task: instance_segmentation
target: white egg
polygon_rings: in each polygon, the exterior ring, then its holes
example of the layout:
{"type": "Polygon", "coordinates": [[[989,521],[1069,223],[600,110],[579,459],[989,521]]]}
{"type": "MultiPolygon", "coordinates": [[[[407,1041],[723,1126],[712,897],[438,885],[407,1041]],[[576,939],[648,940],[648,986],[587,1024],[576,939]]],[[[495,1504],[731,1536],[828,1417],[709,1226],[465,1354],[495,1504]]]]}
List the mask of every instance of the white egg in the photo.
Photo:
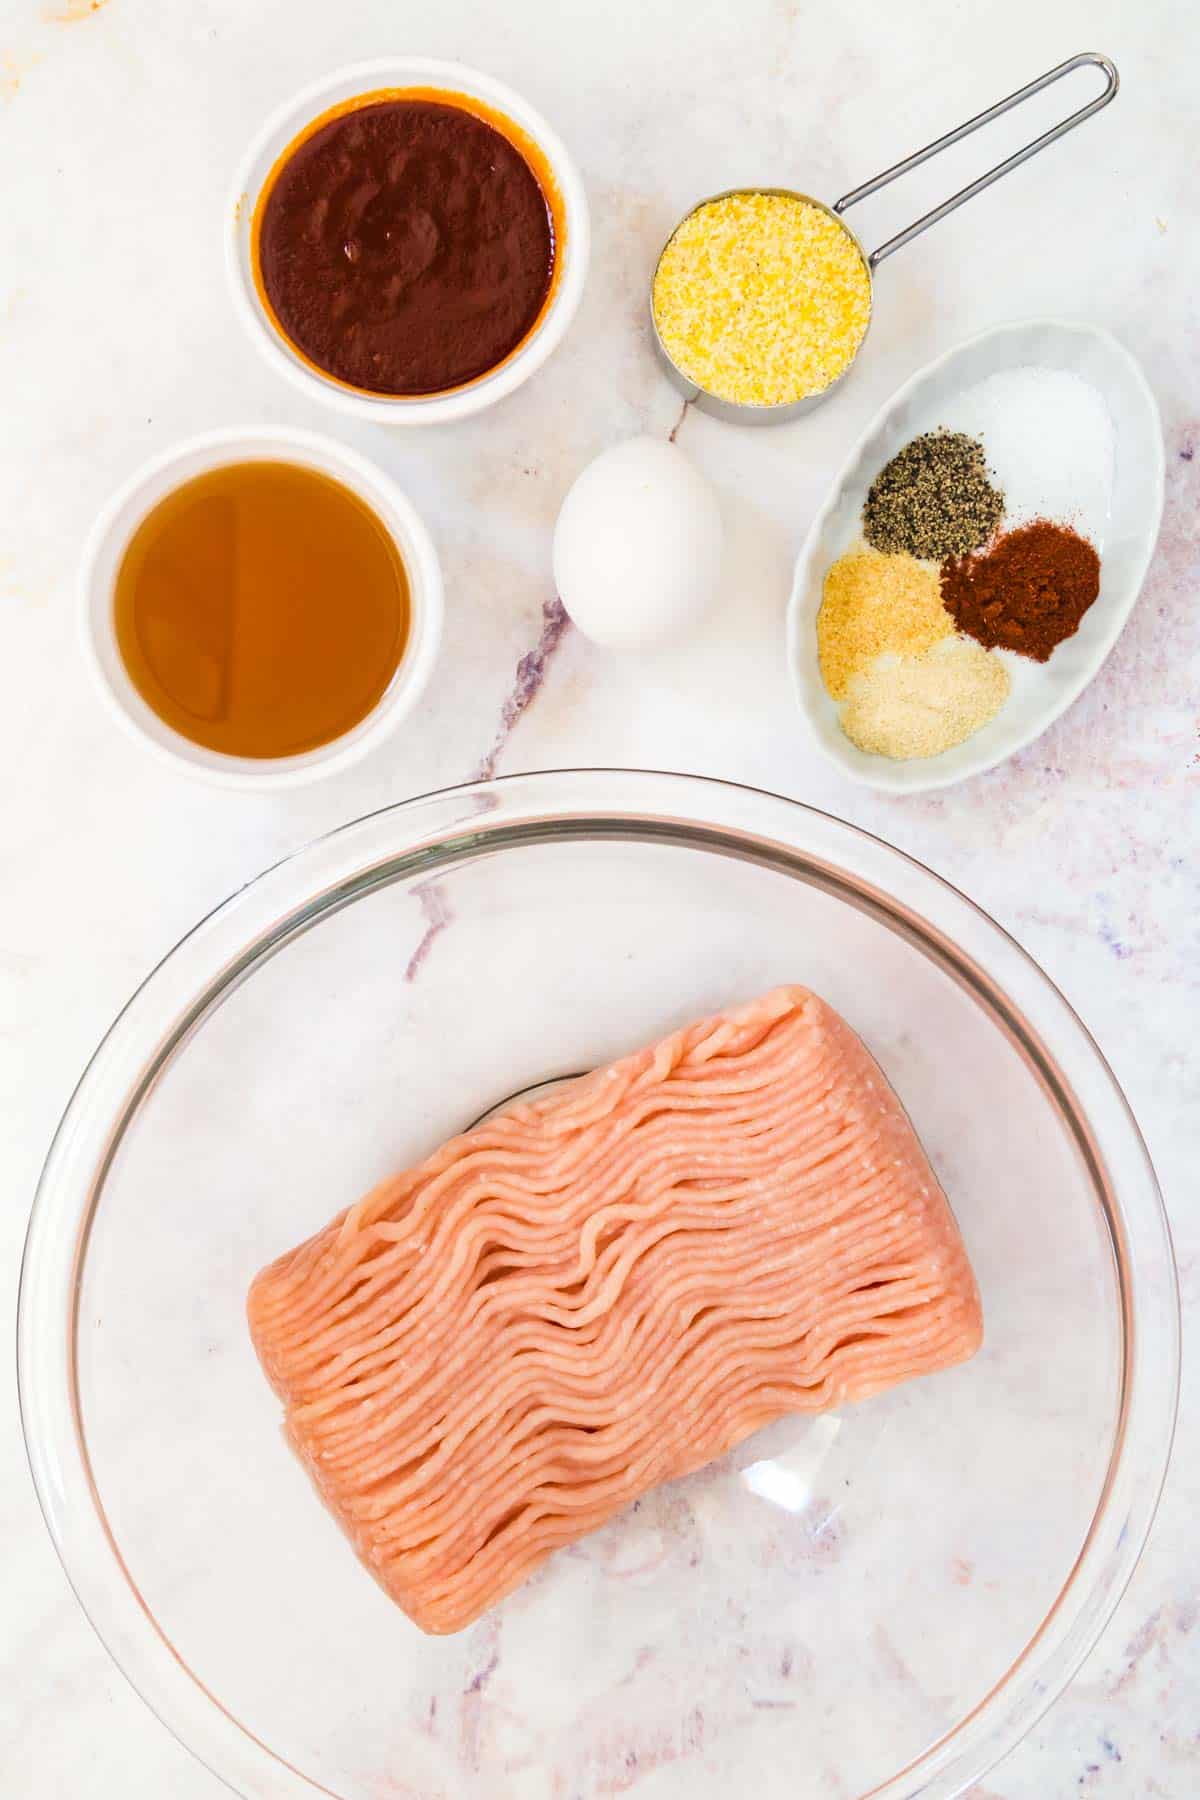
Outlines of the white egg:
{"type": "Polygon", "coordinates": [[[581,473],[564,499],[554,534],[553,565],[558,594],[575,625],[595,643],[614,649],[644,649],[677,638],[700,621],[712,600],[719,576],[722,536],[721,512],[713,489],[682,451],[662,439],[638,436],[601,453],[581,473]]]}

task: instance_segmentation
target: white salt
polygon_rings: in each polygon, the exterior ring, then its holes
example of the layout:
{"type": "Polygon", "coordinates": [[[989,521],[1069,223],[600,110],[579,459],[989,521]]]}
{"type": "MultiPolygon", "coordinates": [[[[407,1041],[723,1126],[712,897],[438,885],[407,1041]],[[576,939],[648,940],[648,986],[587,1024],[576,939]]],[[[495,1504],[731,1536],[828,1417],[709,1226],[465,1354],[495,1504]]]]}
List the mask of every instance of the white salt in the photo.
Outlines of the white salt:
{"type": "Polygon", "coordinates": [[[1002,530],[1040,516],[1070,525],[1102,551],[1110,508],[1114,473],[1114,432],[1111,418],[1102,395],[1083,378],[1067,370],[1025,366],[1000,372],[965,390],[942,412],[940,421],[949,429],[962,431],[981,439],[989,465],[1006,498],[1002,530]]]}

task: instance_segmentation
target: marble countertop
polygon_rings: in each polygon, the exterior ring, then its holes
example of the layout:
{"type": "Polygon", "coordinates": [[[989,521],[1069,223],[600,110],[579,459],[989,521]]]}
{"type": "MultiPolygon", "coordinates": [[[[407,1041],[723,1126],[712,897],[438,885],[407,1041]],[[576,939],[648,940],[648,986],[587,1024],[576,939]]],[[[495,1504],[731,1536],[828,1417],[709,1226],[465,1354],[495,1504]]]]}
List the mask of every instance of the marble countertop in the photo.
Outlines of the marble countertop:
{"type": "MultiPolygon", "coordinates": [[[[1155,1155],[1176,1234],[1186,1320],[1200,1304],[1197,1218],[1200,802],[1199,209],[1193,165],[1195,23],[1183,0],[1012,0],[1003,10],[871,0],[844,10],[775,0],[487,5],[484,0],[365,0],[335,8],[316,0],[0,0],[0,134],[7,173],[0,223],[0,609],[4,635],[6,822],[0,906],[0,1318],[12,1319],[26,1215],[42,1157],[75,1078],[116,1009],[153,964],[215,901],[318,832],[402,797],[479,774],[582,763],[676,768],[754,783],[808,801],[875,831],[954,881],[1013,932],[1060,984],[1111,1059],[1155,1155]],[[796,720],[783,666],[782,615],[794,553],[832,470],[890,389],[948,344],[989,324],[1037,313],[1108,325],[1142,360],[1163,410],[1169,479],[1163,537],[1140,604],[1098,681],[1039,742],[990,774],[929,798],[891,799],[850,786],[810,748],[796,720]],[[589,185],[595,241],[589,286],[569,339],[534,381],[492,412],[435,433],[385,435],[317,412],[261,365],[231,314],[220,260],[221,217],[232,165],[266,110],[337,63],[400,50],[457,58],[489,69],[527,94],[568,137],[589,185]],[[184,434],[242,420],[338,431],[396,473],[427,518],[445,564],[449,616],[441,664],[410,725],[362,766],[303,791],[233,796],[175,777],[116,730],[89,688],[76,647],[73,575],[92,512],[134,465],[184,434]],[[697,195],[758,178],[832,197],[1081,47],[1111,53],[1124,79],[1115,106],[885,265],[863,366],[831,406],[777,431],[738,432],[681,407],[653,363],[643,305],[648,268],[672,221],[697,195]],[[637,431],[672,433],[721,490],[732,541],[719,615],[692,644],[652,659],[603,655],[564,623],[549,580],[549,533],[566,486],[598,448],[637,431]]],[[[1171,1477],[1149,1548],[1115,1619],[1067,1694],[971,1800],[1039,1800],[1066,1794],[1180,1796],[1200,1790],[1200,1560],[1195,1549],[1200,1467],[1193,1346],[1186,1335],[1183,1416],[1171,1477]]],[[[75,1604],[41,1523],[24,1463],[13,1383],[0,1384],[0,1786],[26,1800],[83,1795],[211,1800],[223,1789],[169,1737],[115,1671],[75,1604]]],[[[1019,120],[863,209],[862,235],[881,238],[1022,139],[1019,120]]]]}

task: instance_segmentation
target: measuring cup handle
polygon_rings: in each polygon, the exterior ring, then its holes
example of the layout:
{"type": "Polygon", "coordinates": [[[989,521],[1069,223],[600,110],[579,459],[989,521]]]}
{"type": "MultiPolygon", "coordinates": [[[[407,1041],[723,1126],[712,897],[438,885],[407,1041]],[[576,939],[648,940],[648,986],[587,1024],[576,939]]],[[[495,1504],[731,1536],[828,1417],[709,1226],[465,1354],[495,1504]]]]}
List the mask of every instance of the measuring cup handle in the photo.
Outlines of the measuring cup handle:
{"type": "Polygon", "coordinates": [[[833,211],[839,215],[913,169],[1078,68],[1089,65],[1102,69],[1106,78],[1104,89],[1092,100],[879,246],[867,259],[872,271],[881,261],[1025,161],[1106,106],[1118,91],[1119,77],[1114,63],[1107,56],[1088,52],[1075,55],[955,129],[843,196],[834,204],[833,211]]]}

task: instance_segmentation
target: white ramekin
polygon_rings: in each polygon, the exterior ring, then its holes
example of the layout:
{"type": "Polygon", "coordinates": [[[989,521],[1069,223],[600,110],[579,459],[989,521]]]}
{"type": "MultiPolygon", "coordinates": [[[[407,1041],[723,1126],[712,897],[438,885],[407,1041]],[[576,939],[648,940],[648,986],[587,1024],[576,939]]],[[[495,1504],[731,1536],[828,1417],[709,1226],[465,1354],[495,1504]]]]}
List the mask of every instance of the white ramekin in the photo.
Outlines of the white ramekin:
{"type": "Polygon", "coordinates": [[[311,397],[359,418],[390,425],[426,425],[458,419],[480,411],[515,390],[544,363],[565,334],[579,304],[589,260],[590,230],[586,194],[580,174],[560,138],[537,111],[506,85],[485,74],[454,62],[415,57],[370,60],[342,69],[309,86],[271,115],[259,132],[238,169],[228,205],[225,229],[226,265],[235,308],[252,339],[269,364],[311,397]],[[460,388],[428,397],[380,396],[358,391],[322,374],[294,350],[265,312],[255,281],[252,252],[252,224],[263,186],[281,155],[312,120],[343,102],[381,90],[434,89],[474,98],[507,119],[536,144],[545,157],[561,196],[563,219],[557,254],[560,260],[557,284],[543,317],[515,354],[493,371],[460,388]]]}
{"type": "Polygon", "coordinates": [[[84,549],[80,572],[81,632],[84,650],[103,695],[118,721],[161,759],[198,776],[229,786],[260,790],[296,786],[348,767],[377,746],[411,710],[427,683],[437,655],[443,620],[443,590],[439,561],[427,529],[401,489],[370,461],[327,437],[281,427],[248,427],[218,430],[185,441],[143,466],[111,499],[95,521],[84,549]],[[410,590],[410,633],[399,667],[384,694],[358,725],[324,745],[298,755],[272,759],[235,757],[195,744],[164,723],[137,691],[120,656],[114,625],[114,587],[120,563],[136,529],[160,500],[182,483],[215,468],[241,461],[282,461],[316,470],[346,485],[370,507],[390,533],[405,564],[410,590]]]}

